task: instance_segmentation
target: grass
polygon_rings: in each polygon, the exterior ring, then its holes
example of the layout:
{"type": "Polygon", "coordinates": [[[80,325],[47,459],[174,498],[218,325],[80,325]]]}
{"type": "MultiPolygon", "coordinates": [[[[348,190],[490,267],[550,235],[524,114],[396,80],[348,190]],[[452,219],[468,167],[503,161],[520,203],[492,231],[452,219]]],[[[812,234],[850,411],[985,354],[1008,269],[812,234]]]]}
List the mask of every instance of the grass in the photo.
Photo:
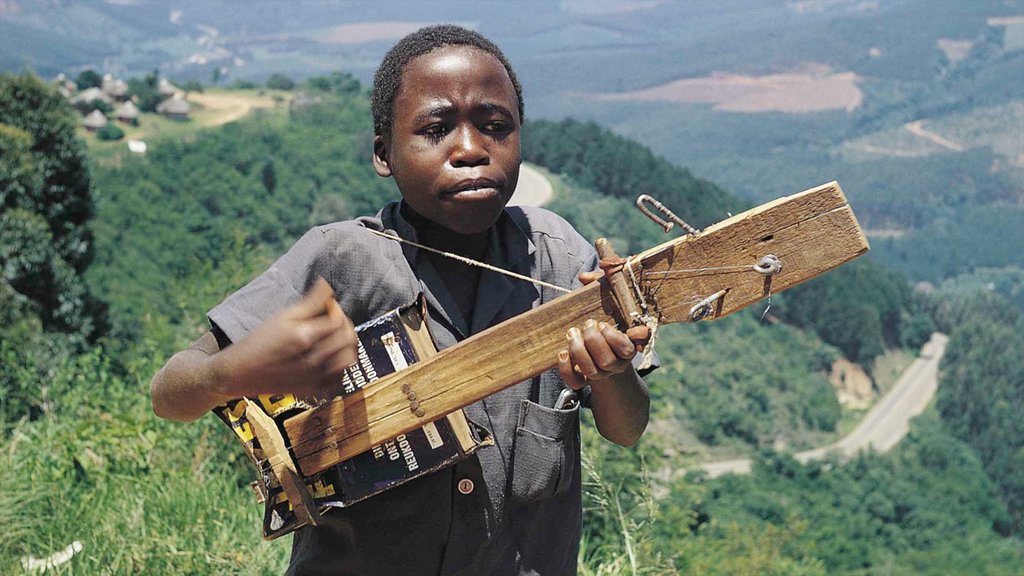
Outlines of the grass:
{"type": "Polygon", "coordinates": [[[128,374],[116,375],[103,350],[52,367],[55,395],[52,409],[34,421],[5,422],[0,437],[0,464],[7,473],[0,487],[0,520],[4,527],[4,538],[0,540],[0,574],[17,574],[22,557],[44,558],[78,540],[84,548],[56,573],[103,574],[281,574],[284,570],[290,550],[288,541],[264,542],[259,538],[262,510],[244,485],[250,478],[249,465],[225,428],[211,417],[189,425],[162,421],[151,412],[148,400],[148,379],[156,364],[156,357],[144,359],[128,374]]]}
{"type": "Polygon", "coordinates": [[[912,363],[915,359],[915,355],[907,351],[899,349],[891,349],[875,359],[872,371],[875,385],[879,395],[884,394],[892,389],[899,377],[912,363]]]}

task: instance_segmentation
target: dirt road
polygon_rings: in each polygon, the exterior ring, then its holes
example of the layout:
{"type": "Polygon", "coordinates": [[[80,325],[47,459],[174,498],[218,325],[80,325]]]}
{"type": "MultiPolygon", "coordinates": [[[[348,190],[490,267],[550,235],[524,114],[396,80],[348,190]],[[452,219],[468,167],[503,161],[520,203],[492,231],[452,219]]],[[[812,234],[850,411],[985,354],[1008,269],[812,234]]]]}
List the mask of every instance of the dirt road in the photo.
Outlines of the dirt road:
{"type": "Polygon", "coordinates": [[[210,93],[193,92],[188,95],[188,100],[201,105],[211,112],[215,112],[199,123],[204,127],[218,126],[235,121],[245,116],[254,108],[270,108],[274,106],[274,100],[270,97],[254,97],[220,92],[210,93]]]}
{"type": "Polygon", "coordinates": [[[517,188],[508,204],[514,206],[542,206],[552,199],[553,187],[546,177],[533,167],[524,163],[521,167],[517,188]]]}
{"type": "MultiPolygon", "coordinates": [[[[931,401],[937,389],[938,379],[938,366],[944,353],[948,338],[936,332],[922,348],[920,355],[904,372],[890,391],[873,406],[865,417],[850,434],[833,444],[795,454],[796,459],[802,462],[824,458],[828,453],[836,452],[846,459],[863,450],[887,451],[897,444],[908,432],[910,419],[922,412],[931,401]]],[[[701,468],[712,478],[728,473],[745,474],[751,471],[751,459],[737,459],[704,464],[701,468]]]]}

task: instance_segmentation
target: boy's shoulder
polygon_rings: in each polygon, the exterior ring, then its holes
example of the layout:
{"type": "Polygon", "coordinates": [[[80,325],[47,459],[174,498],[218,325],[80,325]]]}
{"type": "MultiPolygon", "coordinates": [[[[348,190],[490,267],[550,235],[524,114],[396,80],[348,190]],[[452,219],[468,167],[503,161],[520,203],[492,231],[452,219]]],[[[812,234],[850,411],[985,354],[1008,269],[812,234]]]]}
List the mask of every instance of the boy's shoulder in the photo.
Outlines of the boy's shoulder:
{"type": "Polygon", "coordinates": [[[510,206],[505,209],[506,214],[514,221],[519,228],[532,237],[535,242],[539,239],[547,241],[551,240],[563,243],[569,246],[585,245],[589,247],[589,243],[580,235],[570,223],[557,214],[544,208],[527,206],[510,206]]]}

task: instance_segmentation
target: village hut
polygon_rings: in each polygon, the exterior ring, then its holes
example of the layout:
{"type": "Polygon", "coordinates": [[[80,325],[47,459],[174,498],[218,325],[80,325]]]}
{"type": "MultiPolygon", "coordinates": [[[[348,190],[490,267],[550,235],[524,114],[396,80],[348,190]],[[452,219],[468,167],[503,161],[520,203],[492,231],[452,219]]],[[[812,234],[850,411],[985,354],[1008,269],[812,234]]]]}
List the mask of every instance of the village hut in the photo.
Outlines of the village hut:
{"type": "Polygon", "coordinates": [[[121,122],[134,125],[138,123],[140,112],[136,105],[131,101],[129,100],[118,106],[114,113],[115,117],[121,122]]]}
{"type": "Polygon", "coordinates": [[[102,89],[104,93],[105,93],[113,99],[119,101],[125,101],[128,97],[128,86],[122,79],[113,79],[108,81],[104,78],[102,89]]]}
{"type": "Polygon", "coordinates": [[[178,95],[176,95],[163,101],[156,106],[156,111],[163,116],[174,119],[182,120],[187,119],[190,112],[191,107],[189,103],[178,95]]]}
{"type": "Polygon", "coordinates": [[[165,78],[161,78],[158,82],[157,89],[158,94],[162,96],[167,97],[171,96],[177,93],[179,89],[165,78]]]}
{"type": "Polygon", "coordinates": [[[94,110],[83,119],[83,126],[90,131],[94,131],[99,130],[107,126],[108,121],[105,115],[100,110],[94,110]]]}
{"type": "Polygon", "coordinates": [[[77,91],[77,84],[72,80],[68,79],[64,73],[59,73],[53,82],[57,87],[58,91],[66,98],[70,99],[77,91]]]}
{"type": "Polygon", "coordinates": [[[95,100],[100,100],[108,104],[112,104],[114,100],[99,88],[92,87],[79,92],[72,100],[72,104],[88,104],[95,100]]]}

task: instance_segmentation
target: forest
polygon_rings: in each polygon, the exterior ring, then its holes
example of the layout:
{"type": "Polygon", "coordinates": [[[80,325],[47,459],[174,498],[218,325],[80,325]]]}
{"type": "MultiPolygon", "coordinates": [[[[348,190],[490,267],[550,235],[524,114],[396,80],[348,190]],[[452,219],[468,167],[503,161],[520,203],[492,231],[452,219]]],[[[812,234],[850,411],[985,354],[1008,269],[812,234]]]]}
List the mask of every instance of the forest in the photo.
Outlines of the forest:
{"type": "MultiPolygon", "coordinates": [[[[146,156],[88,150],[75,130],[75,115],[51,85],[28,73],[0,77],[0,461],[8,475],[0,487],[0,571],[16,573],[21,557],[46,555],[77,539],[87,551],[71,563],[81,573],[281,573],[288,557],[288,544],[259,541],[260,508],[251,497],[249,464],[221,424],[210,416],[190,425],[160,421],[149,408],[148,380],[165,359],[206,330],[205,311],[256,274],[311,225],[373,212],[399,195],[390,181],[377,178],[369,161],[371,134],[367,91],[344,73],[318,78],[301,87],[321,98],[317,105],[255,113],[243,120],[174,141],[156,141],[146,156]]],[[[986,289],[989,279],[944,283],[931,293],[912,292],[904,276],[864,259],[772,299],[769,322],[760,307],[722,321],[666,328],[658,346],[664,365],[651,376],[652,426],[632,450],[611,446],[585,425],[585,524],[580,574],[1007,574],[1024,572],[1024,485],[1024,427],[1020,423],[1024,385],[1019,350],[1024,349],[1024,314],[1013,303],[1012,281],[1004,291],[986,289]],[[799,464],[790,452],[836,439],[843,413],[825,373],[840,355],[866,365],[888,349],[916,349],[935,328],[951,335],[935,407],[915,421],[909,436],[889,453],[799,464]],[[753,474],[712,479],[684,471],[711,454],[753,454],[753,474]]],[[[537,120],[525,124],[524,158],[552,173],[559,184],[550,208],[566,216],[586,237],[609,236],[626,253],[663,241],[662,232],[629,207],[634,194],[650,192],[700,228],[746,206],[736,196],[592,122],[537,120]]]]}

